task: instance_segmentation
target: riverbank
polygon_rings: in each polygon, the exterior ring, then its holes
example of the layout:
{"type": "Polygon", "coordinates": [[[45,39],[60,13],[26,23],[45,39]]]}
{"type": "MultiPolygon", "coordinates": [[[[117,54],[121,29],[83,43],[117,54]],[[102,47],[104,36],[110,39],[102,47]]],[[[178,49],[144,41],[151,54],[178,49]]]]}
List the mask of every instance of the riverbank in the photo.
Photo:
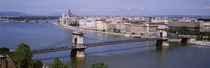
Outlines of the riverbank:
{"type": "MultiPolygon", "coordinates": [[[[114,35],[128,37],[136,37],[133,35],[126,36],[126,34],[118,33],[109,32],[99,31],[94,30],[86,29],[80,27],[72,26],[62,25],[56,22],[54,22],[52,23],[62,28],[73,30],[77,31],[88,32],[92,32],[106,34],[114,35]]],[[[192,44],[202,46],[210,46],[210,42],[200,41],[194,41],[189,43],[192,44]]],[[[169,42],[181,42],[181,39],[170,39],[169,42]]]]}
{"type": "Polygon", "coordinates": [[[110,32],[98,31],[94,30],[86,29],[80,27],[72,26],[62,25],[56,22],[54,22],[52,23],[62,28],[73,30],[77,31],[88,32],[92,32],[105,34],[114,35],[121,36],[125,36],[127,34],[117,33],[110,32]]]}
{"type": "MultiPolygon", "coordinates": [[[[210,46],[210,42],[206,41],[199,41],[196,40],[189,42],[190,44],[202,46],[210,46]]],[[[167,41],[172,42],[181,42],[181,39],[170,39],[167,41]]]]}
{"type": "Polygon", "coordinates": [[[193,41],[195,42],[191,42],[191,44],[202,46],[210,46],[210,42],[200,41],[193,41]]]}
{"type": "Polygon", "coordinates": [[[21,21],[15,20],[8,20],[9,22],[18,23],[33,23],[44,22],[49,23],[47,22],[51,20],[31,20],[29,21],[25,20],[21,21]]]}

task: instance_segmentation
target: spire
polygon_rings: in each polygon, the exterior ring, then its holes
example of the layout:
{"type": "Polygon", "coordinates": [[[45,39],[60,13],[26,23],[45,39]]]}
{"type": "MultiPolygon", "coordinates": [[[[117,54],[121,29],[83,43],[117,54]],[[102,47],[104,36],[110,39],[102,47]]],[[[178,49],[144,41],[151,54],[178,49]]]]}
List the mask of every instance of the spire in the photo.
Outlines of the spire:
{"type": "Polygon", "coordinates": [[[72,11],[71,13],[70,8],[67,14],[69,17],[72,16],[72,11]]]}
{"type": "Polygon", "coordinates": [[[66,14],[62,13],[62,17],[66,16],[64,15],[66,14]]]}
{"type": "Polygon", "coordinates": [[[72,12],[70,10],[70,8],[68,12],[72,12]]]}

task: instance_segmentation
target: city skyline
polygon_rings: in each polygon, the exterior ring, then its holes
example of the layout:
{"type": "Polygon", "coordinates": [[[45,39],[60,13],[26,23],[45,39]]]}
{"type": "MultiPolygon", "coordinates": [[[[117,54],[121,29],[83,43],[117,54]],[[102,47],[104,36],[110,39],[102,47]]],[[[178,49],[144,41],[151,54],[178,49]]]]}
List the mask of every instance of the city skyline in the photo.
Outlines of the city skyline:
{"type": "Polygon", "coordinates": [[[21,12],[34,15],[61,15],[62,13],[66,13],[70,8],[74,15],[101,15],[110,16],[108,15],[115,16],[117,15],[122,16],[144,16],[163,15],[210,15],[210,0],[178,0],[174,1],[164,0],[128,0],[99,0],[84,0],[86,1],[78,0],[64,0],[60,1],[56,0],[38,0],[34,1],[30,0],[14,0],[16,1],[8,0],[0,0],[0,4],[1,4],[0,8],[0,12],[21,12]]]}

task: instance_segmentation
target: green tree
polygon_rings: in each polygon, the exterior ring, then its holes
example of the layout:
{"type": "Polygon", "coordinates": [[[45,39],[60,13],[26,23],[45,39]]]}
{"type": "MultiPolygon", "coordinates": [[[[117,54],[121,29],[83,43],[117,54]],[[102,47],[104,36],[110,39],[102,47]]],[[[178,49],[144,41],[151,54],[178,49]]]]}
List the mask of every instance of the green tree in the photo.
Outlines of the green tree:
{"type": "Polygon", "coordinates": [[[112,30],[116,33],[120,33],[120,30],[115,28],[112,30]]]}
{"type": "Polygon", "coordinates": [[[102,63],[104,62],[95,62],[88,68],[107,68],[108,66],[109,65],[102,63]]]}
{"type": "Polygon", "coordinates": [[[200,35],[197,35],[197,39],[195,40],[200,40],[200,35]]]}
{"type": "Polygon", "coordinates": [[[208,36],[207,40],[210,40],[210,36],[208,36]]]}
{"type": "Polygon", "coordinates": [[[53,63],[50,64],[50,68],[68,68],[68,65],[63,63],[61,60],[60,61],[58,57],[57,56],[53,63]]]}
{"type": "Polygon", "coordinates": [[[17,68],[27,68],[31,67],[32,57],[32,53],[30,51],[30,47],[27,45],[23,43],[22,43],[20,44],[19,44],[16,50],[15,55],[13,59],[15,63],[17,68]]]}
{"type": "Polygon", "coordinates": [[[0,48],[0,54],[1,54],[5,55],[9,53],[9,49],[7,48],[0,48]]]}
{"type": "Polygon", "coordinates": [[[43,64],[41,61],[37,60],[33,60],[31,63],[31,68],[42,68],[43,64]]]}
{"type": "Polygon", "coordinates": [[[20,44],[19,44],[15,52],[9,52],[8,54],[12,59],[16,65],[16,68],[41,68],[43,64],[42,63],[41,61],[33,61],[32,58],[32,53],[30,51],[30,47],[27,45],[23,43],[22,43],[20,44]]]}

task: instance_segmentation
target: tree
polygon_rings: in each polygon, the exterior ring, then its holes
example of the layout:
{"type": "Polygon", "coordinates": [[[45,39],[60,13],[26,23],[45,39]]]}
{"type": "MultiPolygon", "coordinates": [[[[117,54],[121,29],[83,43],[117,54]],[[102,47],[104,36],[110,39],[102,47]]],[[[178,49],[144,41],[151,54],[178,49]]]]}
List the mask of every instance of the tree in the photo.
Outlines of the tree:
{"type": "Polygon", "coordinates": [[[9,52],[8,54],[12,59],[14,62],[16,66],[16,68],[42,68],[42,64],[43,65],[41,61],[33,61],[32,58],[32,53],[30,51],[30,47],[27,45],[23,43],[19,44],[15,52],[9,52]]]}
{"type": "Polygon", "coordinates": [[[104,62],[95,62],[88,68],[107,68],[108,66],[109,65],[102,63],[104,62]]]}
{"type": "Polygon", "coordinates": [[[27,68],[31,67],[32,57],[32,53],[30,51],[30,47],[27,45],[23,43],[19,44],[19,45],[16,50],[15,55],[13,59],[15,63],[17,68],[27,68]]]}
{"type": "Polygon", "coordinates": [[[208,36],[207,40],[210,40],[210,36],[208,36]]]}
{"type": "Polygon", "coordinates": [[[68,68],[68,65],[63,63],[57,56],[53,63],[50,64],[50,68],[68,68]]]}
{"type": "Polygon", "coordinates": [[[43,64],[42,62],[38,60],[34,60],[33,62],[32,60],[31,67],[32,68],[42,68],[43,64]]]}
{"type": "Polygon", "coordinates": [[[1,54],[5,55],[9,53],[9,49],[7,48],[0,48],[0,54],[1,54]]]}
{"type": "Polygon", "coordinates": [[[120,30],[115,28],[112,30],[116,33],[120,33],[120,30]]]}

